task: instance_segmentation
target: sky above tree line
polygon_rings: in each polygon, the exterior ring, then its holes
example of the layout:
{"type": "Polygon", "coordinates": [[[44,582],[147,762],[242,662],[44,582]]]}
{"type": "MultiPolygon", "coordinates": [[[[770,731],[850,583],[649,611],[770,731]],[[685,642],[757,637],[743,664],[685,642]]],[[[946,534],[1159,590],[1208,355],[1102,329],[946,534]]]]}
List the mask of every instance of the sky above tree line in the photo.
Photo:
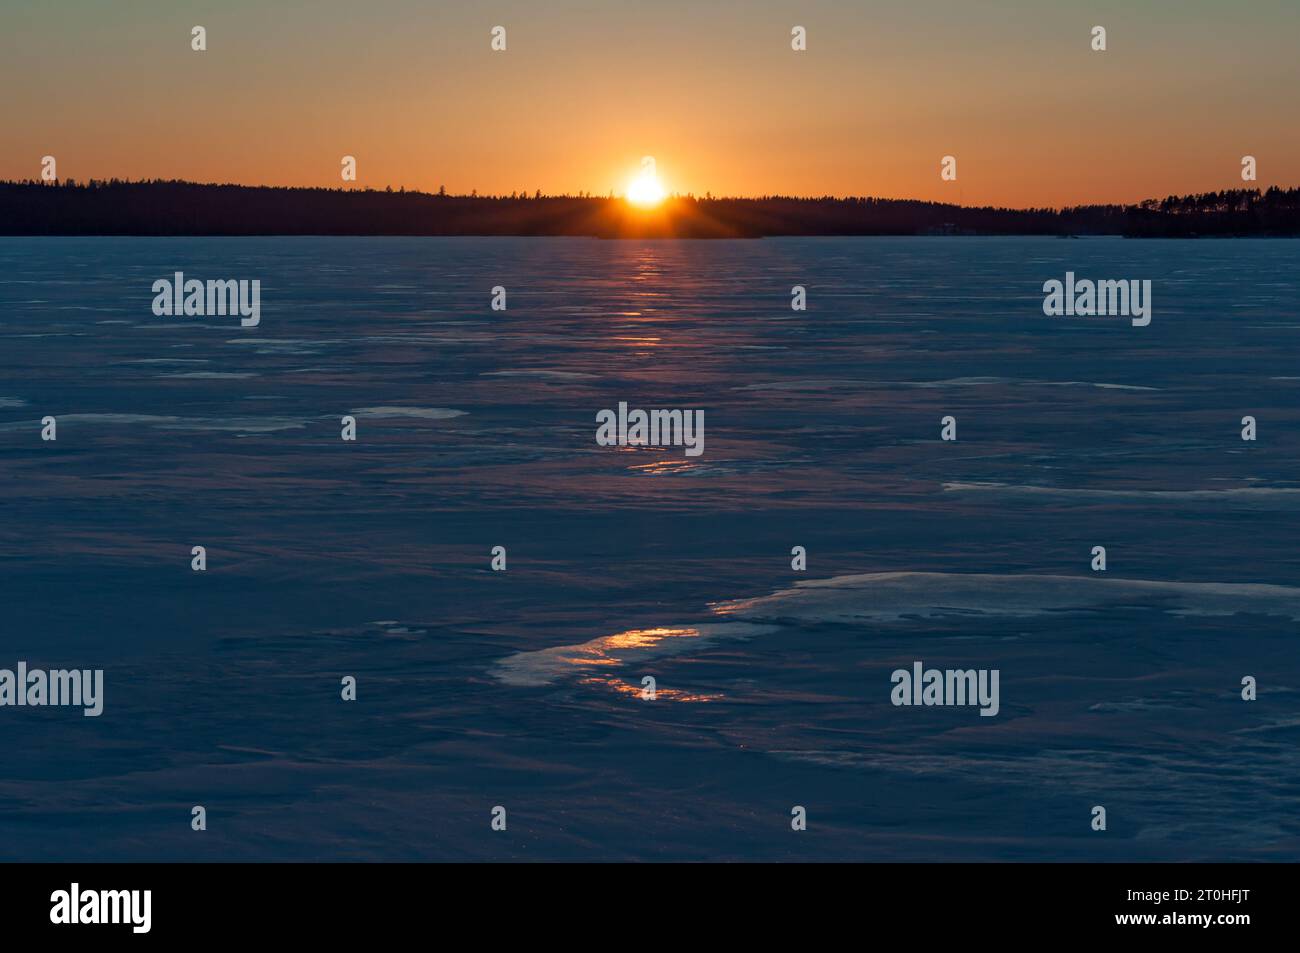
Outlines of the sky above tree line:
{"type": "Polygon", "coordinates": [[[9,91],[0,130],[0,179],[37,178],[43,156],[55,155],[61,178],[164,178],[275,185],[400,187],[458,193],[624,193],[652,155],[660,182],[670,192],[723,195],[868,195],[1023,207],[1130,201],[1173,193],[1300,183],[1300,5],[1293,0],[1093,2],[931,0],[683,2],[437,2],[433,0],[229,0],[191,3],[7,0],[0,15],[0,78],[9,91]],[[1242,183],[1240,163],[1246,154],[1257,157],[1258,182],[1242,183]],[[340,180],[344,155],[356,157],[356,183],[340,180]],[[791,50],[792,27],[806,28],[807,51],[791,50]],[[956,181],[940,179],[942,157],[956,158],[956,181]],[[195,24],[206,28],[206,51],[190,49],[195,24]],[[1107,51],[1093,51],[1091,30],[1106,27],[1107,51]],[[494,26],[506,27],[506,50],[491,50],[494,26]]]}

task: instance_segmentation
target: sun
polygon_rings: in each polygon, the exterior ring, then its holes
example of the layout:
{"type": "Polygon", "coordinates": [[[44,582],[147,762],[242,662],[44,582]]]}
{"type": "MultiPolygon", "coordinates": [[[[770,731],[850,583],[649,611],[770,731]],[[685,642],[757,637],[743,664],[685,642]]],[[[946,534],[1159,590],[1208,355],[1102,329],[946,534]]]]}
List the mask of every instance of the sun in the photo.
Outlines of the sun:
{"type": "Polygon", "coordinates": [[[643,172],[630,182],[626,191],[626,198],[630,203],[644,207],[651,207],[659,204],[667,195],[666,191],[654,172],[648,170],[643,172]]]}

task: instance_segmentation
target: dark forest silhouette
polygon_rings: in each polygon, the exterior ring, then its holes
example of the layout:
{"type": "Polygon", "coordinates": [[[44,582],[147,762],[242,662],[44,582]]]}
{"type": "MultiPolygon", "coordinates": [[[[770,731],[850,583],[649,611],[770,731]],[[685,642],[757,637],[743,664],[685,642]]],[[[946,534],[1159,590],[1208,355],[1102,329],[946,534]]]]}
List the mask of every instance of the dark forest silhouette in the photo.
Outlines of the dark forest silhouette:
{"type": "Polygon", "coordinates": [[[562,195],[459,196],[390,190],[259,187],[166,181],[67,181],[60,183],[0,182],[0,235],[370,235],[672,237],[695,238],[873,235],[1121,235],[1139,237],[1249,236],[1300,236],[1300,189],[1236,190],[1147,200],[1135,205],[1095,205],[1058,209],[1013,209],[876,198],[793,197],[727,198],[673,196],[652,210],[637,209],[621,199],[562,195]]]}

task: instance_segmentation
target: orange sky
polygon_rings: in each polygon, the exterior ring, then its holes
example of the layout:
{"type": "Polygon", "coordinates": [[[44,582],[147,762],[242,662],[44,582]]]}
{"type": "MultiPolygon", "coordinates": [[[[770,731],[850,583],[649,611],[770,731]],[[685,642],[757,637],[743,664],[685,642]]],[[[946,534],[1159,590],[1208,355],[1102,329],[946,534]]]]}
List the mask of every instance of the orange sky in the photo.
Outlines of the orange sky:
{"type": "Polygon", "coordinates": [[[862,194],[1025,206],[1130,201],[1163,194],[1241,187],[1240,157],[1257,156],[1260,185],[1300,185],[1300,4],[1290,0],[1054,3],[1049,0],[910,0],[906,2],[561,2],[439,3],[432,0],[175,2],[6,0],[0,47],[0,78],[8,92],[0,126],[0,178],[35,178],[43,155],[53,154],[62,178],[158,177],[257,184],[338,186],[341,156],[357,156],[360,186],[499,192],[622,192],[644,155],[653,155],[668,189],[701,194],[862,194]],[[938,163],[945,153],[958,157],[958,180],[941,182],[938,163]],[[808,30],[808,52],[790,51],[790,28],[798,23],[808,30]],[[190,51],[190,27],[207,27],[208,51],[190,51]],[[1108,52],[1088,48],[1094,24],[1107,26],[1108,52]],[[508,50],[491,52],[489,30],[506,26],[508,50]]]}

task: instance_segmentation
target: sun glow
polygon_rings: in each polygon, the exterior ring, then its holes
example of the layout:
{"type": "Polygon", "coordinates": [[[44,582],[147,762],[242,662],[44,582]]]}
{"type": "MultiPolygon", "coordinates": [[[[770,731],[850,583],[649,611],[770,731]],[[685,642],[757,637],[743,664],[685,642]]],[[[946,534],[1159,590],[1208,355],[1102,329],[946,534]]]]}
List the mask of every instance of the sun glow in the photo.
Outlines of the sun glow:
{"type": "Polygon", "coordinates": [[[647,207],[658,205],[667,195],[666,191],[653,171],[645,171],[630,182],[627,188],[626,197],[629,202],[638,206],[647,207]]]}

